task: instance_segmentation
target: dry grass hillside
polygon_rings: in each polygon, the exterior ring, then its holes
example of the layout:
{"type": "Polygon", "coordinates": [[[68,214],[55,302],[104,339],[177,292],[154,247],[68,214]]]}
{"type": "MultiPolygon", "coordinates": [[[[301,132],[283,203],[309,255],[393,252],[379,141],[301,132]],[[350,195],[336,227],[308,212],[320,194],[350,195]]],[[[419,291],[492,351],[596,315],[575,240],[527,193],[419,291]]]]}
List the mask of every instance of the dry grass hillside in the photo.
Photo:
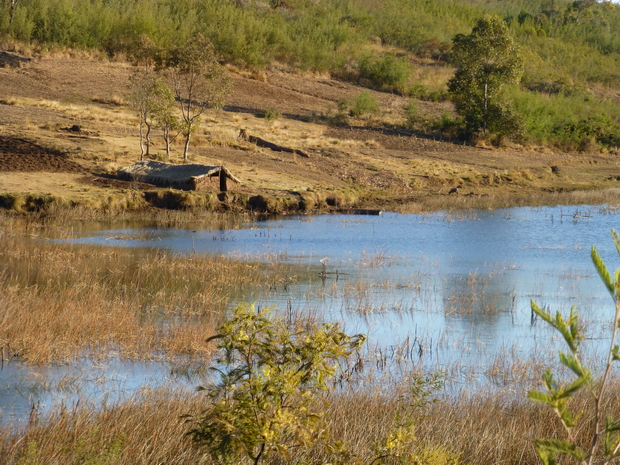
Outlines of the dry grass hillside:
{"type": "MultiPolygon", "coordinates": [[[[613,201],[620,176],[616,155],[599,153],[562,153],[540,147],[474,147],[406,130],[404,109],[409,100],[396,95],[371,91],[382,112],[357,118],[347,117],[345,123],[334,124],[338,101],[355,99],[365,89],[324,76],[289,74],[275,70],[254,75],[230,68],[234,85],[223,110],[207,113],[190,149],[191,163],[227,166],[243,183],[232,187],[232,199],[237,193],[247,198],[254,195],[280,199],[293,205],[304,199],[307,210],[319,205],[336,207],[379,208],[408,211],[470,206],[491,207],[510,204],[558,202],[575,203],[588,202],[574,191],[596,191],[593,202],[613,201]],[[267,141],[303,152],[309,157],[262,148],[239,137],[241,129],[267,141]],[[274,110],[282,116],[269,120],[263,117],[264,110],[274,110]]],[[[51,194],[78,202],[87,202],[115,191],[155,188],[115,179],[116,170],[139,160],[138,120],[127,104],[128,84],[132,69],[128,63],[104,61],[67,54],[27,57],[14,52],[2,52],[0,72],[0,195],[21,194],[51,194]]],[[[452,111],[448,103],[417,102],[420,115],[430,118],[452,111]]],[[[155,134],[152,154],[164,160],[164,145],[159,133],[155,134]]],[[[182,147],[179,142],[173,150],[173,162],[180,162],[182,147]]],[[[447,75],[445,68],[437,73],[447,75]]]]}

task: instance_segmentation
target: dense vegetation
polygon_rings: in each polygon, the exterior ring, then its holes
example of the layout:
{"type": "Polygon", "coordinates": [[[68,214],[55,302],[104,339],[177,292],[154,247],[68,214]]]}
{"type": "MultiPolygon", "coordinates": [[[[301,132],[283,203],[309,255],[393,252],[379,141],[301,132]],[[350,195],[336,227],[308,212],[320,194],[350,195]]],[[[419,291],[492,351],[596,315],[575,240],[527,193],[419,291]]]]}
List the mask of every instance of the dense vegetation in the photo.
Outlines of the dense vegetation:
{"type": "MultiPolygon", "coordinates": [[[[287,2],[246,0],[140,0],[133,2],[114,0],[92,0],[84,3],[73,0],[3,0],[0,18],[0,37],[48,47],[62,46],[100,49],[111,56],[127,54],[144,34],[161,47],[170,48],[184,44],[197,32],[209,38],[225,61],[240,67],[265,68],[276,63],[290,70],[326,71],[337,77],[356,80],[364,85],[424,99],[447,99],[447,83],[443,83],[443,91],[427,88],[415,79],[410,71],[415,66],[449,66],[452,40],[458,34],[468,34],[484,14],[494,14],[505,20],[523,55],[525,68],[521,82],[506,91],[523,119],[524,128],[520,142],[552,144],[567,150],[617,149],[620,144],[620,110],[617,104],[620,86],[620,7],[609,1],[583,0],[514,0],[503,2],[484,0],[387,0],[291,0],[287,2]]],[[[431,126],[445,131],[459,129],[459,121],[444,120],[431,126]]]]}

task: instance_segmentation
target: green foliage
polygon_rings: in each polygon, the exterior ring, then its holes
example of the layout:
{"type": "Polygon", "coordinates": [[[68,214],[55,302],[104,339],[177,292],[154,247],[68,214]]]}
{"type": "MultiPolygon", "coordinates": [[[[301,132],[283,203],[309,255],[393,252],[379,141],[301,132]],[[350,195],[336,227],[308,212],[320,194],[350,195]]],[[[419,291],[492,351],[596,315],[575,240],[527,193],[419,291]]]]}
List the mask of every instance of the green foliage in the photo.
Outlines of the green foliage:
{"type": "Polygon", "coordinates": [[[355,96],[352,106],[351,111],[351,115],[357,117],[369,114],[375,114],[380,113],[380,109],[377,101],[374,95],[367,91],[364,91],[355,96]]]}
{"type": "Polygon", "coordinates": [[[188,161],[188,153],[191,135],[199,123],[201,115],[210,107],[218,108],[222,106],[225,96],[229,94],[231,87],[231,79],[227,72],[218,62],[218,57],[210,40],[200,34],[196,34],[183,46],[170,50],[164,62],[166,73],[171,84],[174,95],[182,113],[182,122],[181,126],[185,138],[184,153],[184,162],[188,161]]]}
{"type": "Polygon", "coordinates": [[[455,465],[459,463],[459,455],[442,446],[435,443],[424,443],[415,435],[415,422],[424,417],[424,411],[427,406],[437,401],[435,393],[444,387],[444,373],[438,372],[429,374],[417,375],[413,377],[407,393],[399,397],[400,408],[395,427],[383,441],[378,441],[375,447],[375,461],[383,460],[389,463],[437,465],[455,465]]]}
{"type": "Polygon", "coordinates": [[[379,57],[371,55],[363,56],[359,62],[359,74],[361,79],[367,81],[374,87],[380,90],[397,92],[402,94],[405,90],[407,81],[411,73],[410,67],[406,57],[402,57],[398,58],[395,54],[390,52],[379,57]]]}
{"type": "Polygon", "coordinates": [[[110,442],[102,446],[102,433],[98,430],[89,431],[84,437],[78,438],[75,448],[75,463],[86,465],[110,465],[119,463],[126,437],[122,435],[112,438],[110,442]]]}
{"type": "Polygon", "coordinates": [[[450,59],[457,68],[454,76],[449,82],[449,90],[455,103],[457,111],[464,119],[467,136],[471,137],[479,131],[496,133],[502,135],[513,135],[520,131],[520,120],[512,108],[502,97],[502,89],[504,85],[518,82],[523,72],[523,59],[516,44],[510,35],[506,24],[500,17],[485,15],[477,24],[470,35],[458,34],[453,40],[454,45],[450,59]]]}
{"type": "Polygon", "coordinates": [[[262,115],[265,120],[269,122],[274,121],[282,117],[282,116],[281,112],[276,109],[272,108],[268,108],[262,112],[262,115]]]}
{"type": "Polygon", "coordinates": [[[196,441],[204,446],[215,460],[225,463],[238,463],[244,456],[257,463],[274,453],[288,459],[290,448],[308,448],[314,441],[326,436],[322,410],[329,380],[336,374],[339,360],[348,357],[366,341],[363,335],[349,336],[340,330],[337,324],[310,325],[306,328],[293,330],[270,308],[256,310],[253,306],[241,305],[236,308],[232,317],[219,328],[219,334],[208,339],[218,341],[218,348],[221,354],[215,369],[221,380],[215,385],[203,388],[212,401],[210,406],[197,420],[197,425],[190,433],[196,441]]]}
{"type": "Polygon", "coordinates": [[[135,2],[116,0],[0,0],[0,36],[25,42],[43,50],[61,47],[94,48],[113,56],[133,53],[134,45],[146,36],[160,49],[166,51],[184,46],[198,33],[209,39],[222,60],[239,66],[261,68],[277,62],[294,69],[325,71],[349,79],[356,70],[362,84],[381,90],[400,93],[431,101],[446,100],[446,92],[408,84],[412,54],[424,59],[416,66],[436,66],[442,63],[427,63],[429,58],[444,61],[450,54],[450,42],[455,35],[464,37],[486,13],[505,20],[509,33],[520,46],[525,62],[522,85],[525,91],[505,88],[498,97],[487,95],[489,106],[485,114],[480,95],[474,102],[462,102],[470,111],[463,118],[467,135],[474,138],[486,119],[488,131],[503,135],[513,135],[528,141],[553,144],[564,150],[585,150],[602,147],[615,150],[620,134],[620,113],[616,97],[620,80],[620,7],[609,1],[577,0],[484,2],[451,0],[326,1],[293,1],[294,8],[267,8],[269,2],[205,0],[142,0],[135,2]],[[508,104],[508,96],[520,98],[514,108],[508,104]],[[607,116],[588,129],[590,119],[607,116]]]}
{"type": "Polygon", "coordinates": [[[38,445],[36,440],[28,440],[23,450],[17,463],[19,465],[39,465],[41,462],[37,459],[38,451],[38,445]]]}
{"type": "Polygon", "coordinates": [[[424,417],[426,407],[437,401],[435,395],[444,385],[444,374],[440,372],[429,374],[416,374],[409,379],[409,390],[398,397],[397,410],[393,425],[387,429],[385,436],[377,438],[371,448],[372,454],[366,457],[361,457],[353,453],[341,441],[326,445],[332,457],[331,464],[336,465],[365,465],[379,463],[409,465],[457,465],[459,461],[459,454],[455,453],[447,448],[433,441],[419,439],[415,431],[415,423],[424,417]]]}
{"type": "Polygon", "coordinates": [[[153,124],[156,122],[163,126],[166,130],[176,125],[176,119],[172,113],[172,109],[175,103],[174,95],[161,75],[152,71],[147,69],[145,72],[138,71],[130,78],[131,88],[131,93],[129,99],[131,105],[137,113],[140,123],[140,137],[141,159],[145,156],[149,157],[151,144],[150,135],[153,124]],[[143,126],[146,126],[146,133],[143,135],[143,126]]]}
{"type": "Polygon", "coordinates": [[[416,100],[411,99],[408,104],[405,108],[405,117],[407,126],[412,127],[418,122],[419,118],[418,108],[416,100]]]}
{"type": "MultiPolygon", "coordinates": [[[[561,334],[570,352],[559,352],[560,363],[570,370],[574,376],[573,381],[559,382],[549,368],[543,375],[544,390],[528,392],[528,396],[531,400],[545,404],[554,410],[564,428],[567,436],[567,440],[551,439],[537,439],[535,443],[541,461],[546,465],[556,464],[557,455],[566,455],[575,459],[581,463],[589,465],[604,456],[602,463],[606,464],[620,458],[620,422],[608,416],[603,420],[602,406],[613,362],[620,361],[620,348],[616,343],[618,328],[620,324],[620,268],[612,277],[596,249],[592,247],[591,257],[598,274],[609,292],[615,304],[615,310],[610,341],[610,347],[604,371],[600,379],[593,377],[591,370],[582,364],[580,353],[580,344],[585,337],[576,310],[572,308],[568,319],[558,312],[555,317],[532,301],[532,310],[547,323],[561,334]],[[569,410],[571,398],[580,391],[585,391],[589,396],[595,411],[587,430],[592,437],[583,444],[589,444],[587,449],[579,446],[576,432],[584,427],[579,422],[588,423],[587,419],[578,418],[569,410]],[[601,441],[604,437],[603,449],[601,452],[601,441]]],[[[620,255],[620,235],[612,229],[612,236],[617,250],[620,255]]]]}
{"type": "Polygon", "coordinates": [[[556,94],[542,97],[527,91],[517,91],[512,94],[517,110],[524,117],[525,138],[540,144],[550,144],[566,151],[586,151],[602,147],[615,151],[620,145],[620,109],[611,101],[598,101],[588,96],[556,94]]]}

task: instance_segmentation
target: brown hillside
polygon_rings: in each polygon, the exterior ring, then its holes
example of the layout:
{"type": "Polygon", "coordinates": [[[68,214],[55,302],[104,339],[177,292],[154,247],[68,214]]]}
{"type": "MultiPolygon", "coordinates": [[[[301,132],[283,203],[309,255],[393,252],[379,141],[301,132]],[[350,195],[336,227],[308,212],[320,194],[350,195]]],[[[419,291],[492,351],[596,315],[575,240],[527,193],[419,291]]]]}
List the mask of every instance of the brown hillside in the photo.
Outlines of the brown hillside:
{"type": "MultiPolygon", "coordinates": [[[[600,153],[568,154],[540,149],[517,147],[503,148],[473,147],[427,135],[411,133],[404,128],[404,108],[409,100],[396,95],[371,91],[381,109],[381,115],[347,119],[343,125],[332,125],[338,101],[351,100],[364,89],[323,76],[294,75],[273,71],[254,76],[232,69],[234,90],[223,111],[213,111],[206,116],[191,148],[191,162],[212,165],[225,164],[242,182],[239,192],[286,197],[332,197],[336,206],[376,207],[418,210],[421,203],[435,202],[437,208],[452,204],[465,205],[473,199],[498,199],[499,204],[525,196],[553,192],[617,187],[618,179],[615,156],[600,153]],[[240,131],[294,151],[288,152],[275,151],[238,137],[240,131]],[[271,122],[261,116],[263,110],[276,109],[282,116],[271,122]],[[460,187],[457,196],[448,194],[453,187],[460,187]]],[[[128,81],[132,68],[129,64],[59,56],[49,56],[30,59],[5,52],[0,57],[5,66],[0,68],[0,193],[27,192],[58,192],[65,196],[100,195],[104,190],[128,186],[119,181],[101,183],[102,177],[109,179],[116,170],[140,159],[137,120],[127,105],[128,81]],[[75,172],[75,178],[68,179],[66,172],[75,172]],[[33,170],[46,174],[32,176],[33,170]],[[77,174],[83,169],[91,175],[77,174]]],[[[417,102],[420,115],[430,119],[452,109],[448,103],[417,102]]],[[[162,161],[164,148],[160,135],[156,132],[152,152],[162,161]]],[[[180,143],[173,149],[177,162],[182,153],[180,143]]]]}

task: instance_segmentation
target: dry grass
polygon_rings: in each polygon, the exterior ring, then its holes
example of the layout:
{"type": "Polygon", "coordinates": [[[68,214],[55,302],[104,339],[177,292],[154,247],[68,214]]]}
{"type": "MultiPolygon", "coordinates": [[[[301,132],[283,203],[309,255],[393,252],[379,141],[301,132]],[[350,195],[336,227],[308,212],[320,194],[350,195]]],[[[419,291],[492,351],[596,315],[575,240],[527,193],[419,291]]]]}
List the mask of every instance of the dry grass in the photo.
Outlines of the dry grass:
{"type": "MultiPolygon", "coordinates": [[[[203,340],[214,331],[223,310],[245,288],[268,288],[291,279],[295,271],[277,263],[269,267],[253,263],[235,263],[222,257],[176,256],[168,253],[57,244],[38,239],[51,230],[61,237],[69,232],[60,222],[47,224],[4,216],[0,233],[0,343],[3,353],[34,364],[71,360],[85,355],[92,359],[114,356],[136,359],[194,360],[193,366],[203,366],[213,355],[203,340]]],[[[560,425],[550,410],[526,400],[525,390],[543,371],[542,361],[520,360],[512,353],[501,354],[485,375],[504,390],[475,391],[473,384],[458,394],[446,390],[422,398],[413,388],[421,376],[412,357],[401,357],[396,349],[390,357],[366,352],[364,361],[352,360],[346,374],[358,373],[362,379],[348,385],[349,376],[342,377],[329,397],[330,405],[325,412],[333,441],[342,441],[354,456],[370,462],[376,449],[401,425],[404,417],[414,423],[417,447],[460,456],[460,463],[482,464],[537,464],[533,441],[537,437],[563,437],[560,425]]],[[[12,429],[13,425],[0,426],[0,455],[5,465],[86,463],[177,464],[210,463],[185,435],[190,426],[181,416],[199,414],[207,404],[204,394],[184,392],[173,385],[153,391],[145,390],[129,400],[117,404],[81,403],[71,407],[60,405],[50,413],[39,414],[34,407],[30,421],[20,432],[12,429]]],[[[288,463],[326,463],[331,460],[322,444],[317,443],[309,455],[295,454],[288,463]]],[[[490,277],[471,274],[464,278],[465,297],[482,293],[480,287],[490,284],[490,277]]],[[[387,266],[394,258],[381,251],[363,258],[367,266],[387,266]]],[[[587,421],[592,414],[583,397],[574,399],[572,407],[587,421]]],[[[606,409],[617,410],[620,403],[620,387],[615,380],[606,409]]],[[[369,290],[361,285],[341,291],[363,301],[369,290]]],[[[405,353],[413,351],[415,343],[401,347],[405,353]]],[[[584,441],[587,436],[587,428],[578,431],[584,441]]],[[[353,458],[341,462],[354,464],[353,458]]]]}
{"type": "MultiPolygon", "coordinates": [[[[342,442],[353,455],[361,458],[364,463],[376,456],[375,447],[379,446],[400,426],[405,416],[413,422],[416,440],[414,447],[437,448],[459,457],[459,463],[480,465],[503,464],[538,464],[533,442],[535,438],[563,438],[563,432],[553,412],[519,396],[499,392],[465,393],[456,396],[444,395],[434,402],[435,394],[419,404],[420,397],[411,396],[410,384],[402,383],[390,389],[346,389],[332,396],[325,415],[331,433],[330,440],[342,442]]],[[[33,415],[25,431],[13,432],[6,428],[0,429],[0,453],[6,465],[29,463],[49,464],[84,463],[181,464],[210,463],[185,435],[191,426],[181,417],[200,413],[206,405],[204,394],[181,392],[163,388],[154,392],[146,391],[125,402],[115,405],[79,405],[72,408],[62,407],[45,416],[33,415]]],[[[293,463],[326,463],[334,458],[327,454],[323,444],[317,443],[309,454],[293,454],[289,461],[269,460],[270,464],[293,463]]],[[[575,410],[583,412],[582,422],[591,418],[591,410],[584,398],[575,398],[572,403],[575,410]]],[[[605,407],[607,411],[617,413],[620,390],[614,388],[605,407]]],[[[587,427],[578,429],[577,435],[585,442],[590,432],[587,427]]],[[[350,458],[341,463],[359,463],[350,458]]]]}
{"type": "MultiPolygon", "coordinates": [[[[178,257],[166,252],[147,252],[87,246],[73,246],[35,241],[16,237],[13,223],[8,223],[0,243],[0,344],[10,356],[32,363],[48,363],[54,361],[67,361],[85,355],[95,358],[117,355],[123,358],[140,359],[173,359],[180,356],[208,357],[211,350],[203,342],[215,329],[225,308],[246,289],[268,289],[272,282],[295,275],[283,265],[268,266],[244,262],[233,262],[223,257],[208,257],[200,256],[178,257]]],[[[41,234],[36,225],[30,225],[30,234],[41,234]]]]}
{"type": "Polygon", "coordinates": [[[468,195],[466,190],[461,190],[467,194],[420,197],[413,202],[395,206],[394,210],[400,213],[420,213],[444,210],[451,212],[456,212],[471,209],[491,210],[501,208],[536,206],[571,205],[606,205],[610,208],[615,208],[619,205],[618,196],[620,188],[609,188],[599,190],[566,191],[532,194],[509,194],[505,193],[476,195],[478,194],[468,195]]]}
{"type": "MultiPolygon", "coordinates": [[[[408,212],[464,208],[493,208],[531,202],[536,205],[553,202],[546,192],[582,189],[604,189],[617,184],[615,158],[605,153],[577,154],[553,153],[548,149],[514,146],[505,149],[483,145],[478,149],[427,138],[411,136],[401,130],[405,121],[404,108],[410,99],[373,91],[382,112],[379,120],[349,119],[352,126],[330,127],[327,109],[338,98],[357,95],[363,89],[342,83],[326,83],[327,77],[276,75],[264,86],[265,77],[247,75],[232,68],[236,91],[229,97],[229,111],[208,111],[190,150],[190,161],[207,165],[223,164],[242,180],[243,187],[234,187],[244,194],[284,197],[291,192],[317,191],[323,199],[330,197],[327,187],[344,194],[332,196],[331,203],[354,208],[380,208],[408,212]],[[303,150],[310,155],[308,159],[257,148],[238,139],[240,128],[280,145],[303,150]],[[272,123],[254,115],[264,108],[277,108],[284,116],[272,123]],[[447,191],[456,186],[462,187],[459,196],[447,196],[447,191]],[[288,97],[283,101],[275,88],[283,89],[288,97]]],[[[9,135],[26,138],[47,147],[57,147],[90,171],[112,173],[118,168],[131,164],[139,158],[138,124],[126,101],[128,77],[133,69],[126,63],[102,63],[89,52],[78,52],[62,49],[46,52],[9,43],[7,48],[30,55],[43,53],[49,59],[32,61],[28,66],[32,74],[3,69],[3,76],[10,85],[0,98],[5,110],[1,129],[9,135]],[[55,89],[41,95],[41,79],[55,89]],[[82,127],[80,135],[65,131],[75,123],[82,127]],[[75,84],[71,89],[66,88],[69,81],[75,84]],[[70,72],[72,80],[64,79],[70,72]]],[[[62,174],[52,174],[42,184],[32,177],[18,190],[7,191],[6,182],[0,182],[3,192],[51,193],[84,203],[85,196],[97,204],[104,193],[96,188],[86,195],[81,186],[68,190],[50,180],[62,174]]],[[[421,97],[427,99],[442,91],[453,70],[444,66],[431,66],[424,60],[416,66],[412,79],[421,89],[421,97]]],[[[419,120],[430,122],[453,110],[450,103],[419,100],[417,106],[419,120]]],[[[164,146],[160,131],[153,132],[152,154],[163,158],[164,146]]],[[[173,148],[172,159],[179,160],[182,142],[179,138],[173,148]]]]}
{"type": "Polygon", "coordinates": [[[81,405],[73,409],[60,408],[44,418],[34,418],[23,433],[15,433],[5,430],[0,430],[0,453],[4,464],[35,464],[58,465],[83,463],[102,464],[194,464],[200,462],[200,451],[192,447],[191,441],[185,434],[188,426],[181,416],[188,413],[198,411],[204,399],[198,396],[167,391],[151,392],[147,391],[128,402],[114,406],[81,405]]]}

